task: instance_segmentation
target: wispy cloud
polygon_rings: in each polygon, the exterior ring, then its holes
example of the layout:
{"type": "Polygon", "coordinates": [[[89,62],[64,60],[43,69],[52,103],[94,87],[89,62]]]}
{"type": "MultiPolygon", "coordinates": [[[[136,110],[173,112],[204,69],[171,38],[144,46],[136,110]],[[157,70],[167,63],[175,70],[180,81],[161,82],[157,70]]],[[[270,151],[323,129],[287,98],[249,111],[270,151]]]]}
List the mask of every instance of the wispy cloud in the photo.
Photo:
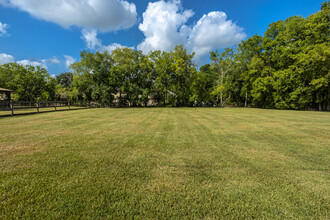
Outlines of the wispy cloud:
{"type": "Polygon", "coordinates": [[[70,65],[74,63],[76,61],[75,58],[71,57],[73,56],[64,55],[65,59],[65,64],[68,70],[70,66],[70,65]]]}
{"type": "Polygon", "coordinates": [[[4,23],[0,22],[0,37],[6,35],[7,33],[8,25],[4,23]]]}
{"type": "Polygon", "coordinates": [[[113,43],[109,45],[103,45],[102,42],[97,36],[98,35],[97,30],[91,29],[92,30],[83,29],[81,38],[85,41],[87,48],[91,50],[103,52],[106,51],[110,52],[117,48],[127,47],[117,43],[113,43]]]}
{"type": "Polygon", "coordinates": [[[31,66],[39,66],[43,68],[48,69],[48,65],[56,64],[60,64],[62,62],[59,60],[55,57],[48,59],[37,60],[29,59],[25,59],[17,61],[16,60],[14,56],[8,54],[2,53],[0,55],[0,64],[15,63],[26,66],[30,65],[31,66]]]}

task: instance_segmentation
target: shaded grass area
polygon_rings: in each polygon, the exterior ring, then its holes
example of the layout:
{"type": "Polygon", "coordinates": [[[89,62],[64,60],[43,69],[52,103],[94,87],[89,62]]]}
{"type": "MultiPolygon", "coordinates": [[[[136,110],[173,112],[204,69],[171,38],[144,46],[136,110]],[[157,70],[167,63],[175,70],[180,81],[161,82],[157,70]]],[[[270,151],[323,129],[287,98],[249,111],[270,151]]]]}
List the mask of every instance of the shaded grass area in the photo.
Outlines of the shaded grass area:
{"type": "Polygon", "coordinates": [[[0,119],[1,134],[0,139],[0,218],[7,219],[16,217],[29,218],[136,218],[144,219],[189,218],[205,219],[224,218],[315,218],[328,219],[329,215],[330,114],[322,112],[309,112],[227,108],[223,109],[157,108],[153,109],[95,109],[49,113],[45,114],[0,119]]]}

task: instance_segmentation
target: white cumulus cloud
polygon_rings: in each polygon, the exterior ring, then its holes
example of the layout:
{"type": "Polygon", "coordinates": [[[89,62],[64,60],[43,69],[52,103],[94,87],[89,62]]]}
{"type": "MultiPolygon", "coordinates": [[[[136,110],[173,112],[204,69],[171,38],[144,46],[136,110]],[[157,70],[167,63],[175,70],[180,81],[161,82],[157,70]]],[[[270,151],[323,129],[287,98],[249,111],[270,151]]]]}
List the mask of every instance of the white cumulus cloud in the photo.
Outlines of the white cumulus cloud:
{"type": "Polygon", "coordinates": [[[8,25],[4,23],[0,22],[0,37],[5,35],[7,32],[8,25]]]}
{"type": "Polygon", "coordinates": [[[196,24],[189,26],[187,24],[188,19],[194,15],[194,11],[182,9],[182,5],[180,0],[174,0],[166,2],[162,0],[154,3],[149,3],[147,9],[143,14],[143,22],[139,25],[139,29],[144,33],[145,37],[142,43],[139,44],[137,48],[145,53],[147,53],[152,50],[161,50],[168,51],[174,49],[175,46],[179,44],[184,44],[189,51],[196,53],[195,59],[197,62],[211,51],[219,48],[219,49],[231,46],[243,40],[246,36],[242,28],[237,25],[230,20],[227,19],[227,15],[223,12],[215,11],[202,16],[196,24]]]}
{"type": "Polygon", "coordinates": [[[175,45],[184,43],[187,28],[184,24],[188,21],[188,19],[194,15],[194,12],[190,10],[183,10],[181,4],[180,0],[166,2],[164,1],[153,2],[155,3],[149,3],[147,9],[143,14],[143,22],[139,25],[139,29],[143,32],[146,38],[142,43],[138,45],[138,49],[146,53],[152,50],[161,50],[168,51],[174,48],[175,45]]]}
{"type": "Polygon", "coordinates": [[[218,48],[224,48],[235,44],[243,40],[246,36],[242,28],[233,23],[231,20],[227,20],[227,15],[223,12],[215,11],[207,14],[202,17],[192,29],[189,38],[187,47],[194,51],[195,51],[197,57],[202,56],[208,53],[212,50],[218,48]]]}
{"type": "Polygon", "coordinates": [[[8,63],[12,63],[15,62],[15,58],[12,56],[4,53],[0,53],[0,65],[8,63]]]}
{"type": "Polygon", "coordinates": [[[44,20],[58,24],[66,28],[73,26],[77,26],[83,28],[92,28],[100,31],[105,32],[128,28],[134,25],[136,22],[137,13],[135,4],[129,2],[124,0],[46,0],[0,0],[0,5],[7,7],[13,7],[26,12],[35,17],[44,20]]]}

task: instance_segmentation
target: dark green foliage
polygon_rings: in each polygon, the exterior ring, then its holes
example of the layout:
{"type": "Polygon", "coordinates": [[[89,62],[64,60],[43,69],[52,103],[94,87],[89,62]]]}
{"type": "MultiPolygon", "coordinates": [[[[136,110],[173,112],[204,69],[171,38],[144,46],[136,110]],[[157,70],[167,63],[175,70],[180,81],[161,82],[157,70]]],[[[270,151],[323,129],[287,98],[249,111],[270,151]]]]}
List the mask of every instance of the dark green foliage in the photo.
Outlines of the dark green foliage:
{"type": "Polygon", "coordinates": [[[71,65],[72,70],[73,68],[74,74],[72,88],[73,93],[71,95],[71,99],[94,100],[107,105],[111,104],[113,100],[113,94],[115,87],[115,83],[112,79],[112,75],[111,68],[113,64],[113,61],[111,57],[107,52],[101,53],[97,52],[94,54],[89,52],[83,51],[81,54],[81,60],[71,65]]]}
{"type": "Polygon", "coordinates": [[[27,100],[33,100],[31,101],[40,100],[51,100],[55,99],[55,94],[56,80],[51,77],[48,73],[46,69],[38,67],[28,66],[25,67],[21,65],[14,63],[0,65],[0,87],[9,89],[14,90],[13,99],[22,101],[27,100]]]}
{"type": "Polygon", "coordinates": [[[210,53],[212,63],[202,66],[198,72],[193,61],[194,53],[190,54],[182,45],[176,46],[174,50],[169,52],[159,51],[154,51],[146,55],[139,51],[129,48],[118,48],[110,54],[106,52],[100,53],[82,52],[80,61],[71,65],[72,73],[63,73],[56,77],[56,81],[50,77],[46,70],[41,68],[25,67],[15,64],[8,64],[0,66],[0,86],[15,90],[14,98],[19,100],[52,99],[64,99],[97,101],[107,106],[111,106],[115,103],[119,106],[147,106],[151,104],[159,106],[192,106],[195,102],[219,106],[249,106],[265,108],[288,109],[307,109],[330,110],[330,9],[329,0],[322,4],[322,10],[306,18],[295,16],[270,24],[264,36],[255,35],[233,47],[210,53]]]}
{"type": "Polygon", "coordinates": [[[223,96],[224,102],[229,103],[236,103],[236,105],[242,106],[242,99],[245,99],[245,106],[248,104],[255,107],[285,109],[309,109],[330,110],[330,43],[329,39],[330,33],[330,8],[328,0],[322,6],[321,11],[306,18],[295,16],[289,18],[284,21],[275,22],[269,25],[264,37],[256,35],[238,45],[235,56],[229,59],[220,59],[226,56],[227,49],[220,54],[211,53],[211,58],[220,70],[220,77],[226,66],[230,65],[230,71],[226,72],[225,76],[219,80],[222,85],[218,90],[219,94],[223,96]],[[239,90],[241,99],[237,95],[239,90]]]}
{"type": "Polygon", "coordinates": [[[174,74],[174,79],[171,88],[175,98],[174,106],[185,106],[189,105],[189,100],[190,102],[190,106],[193,102],[193,100],[189,99],[190,95],[190,89],[192,81],[192,77],[196,70],[192,60],[194,56],[194,53],[188,54],[186,49],[181,45],[175,47],[173,54],[173,61],[171,64],[172,71],[174,74]]]}
{"type": "Polygon", "coordinates": [[[66,88],[70,88],[73,80],[73,73],[69,72],[65,72],[67,73],[61,73],[60,75],[56,76],[56,80],[58,85],[63,87],[66,88]]]}
{"type": "Polygon", "coordinates": [[[213,99],[212,92],[216,84],[218,78],[218,74],[216,73],[210,64],[206,64],[200,68],[200,71],[196,71],[192,79],[192,94],[190,98],[191,102],[195,100],[199,103],[205,102],[214,100],[213,99]]]}

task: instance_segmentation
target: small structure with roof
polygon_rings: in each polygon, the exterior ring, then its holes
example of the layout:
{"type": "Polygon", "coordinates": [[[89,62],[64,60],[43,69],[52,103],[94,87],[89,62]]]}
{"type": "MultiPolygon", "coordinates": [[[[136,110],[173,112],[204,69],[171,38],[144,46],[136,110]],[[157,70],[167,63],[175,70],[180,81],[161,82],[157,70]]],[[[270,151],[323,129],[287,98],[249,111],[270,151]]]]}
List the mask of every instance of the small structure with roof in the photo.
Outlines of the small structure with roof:
{"type": "Polygon", "coordinates": [[[11,100],[11,94],[13,91],[8,89],[2,88],[0,88],[0,100],[12,101],[11,100]]]}

